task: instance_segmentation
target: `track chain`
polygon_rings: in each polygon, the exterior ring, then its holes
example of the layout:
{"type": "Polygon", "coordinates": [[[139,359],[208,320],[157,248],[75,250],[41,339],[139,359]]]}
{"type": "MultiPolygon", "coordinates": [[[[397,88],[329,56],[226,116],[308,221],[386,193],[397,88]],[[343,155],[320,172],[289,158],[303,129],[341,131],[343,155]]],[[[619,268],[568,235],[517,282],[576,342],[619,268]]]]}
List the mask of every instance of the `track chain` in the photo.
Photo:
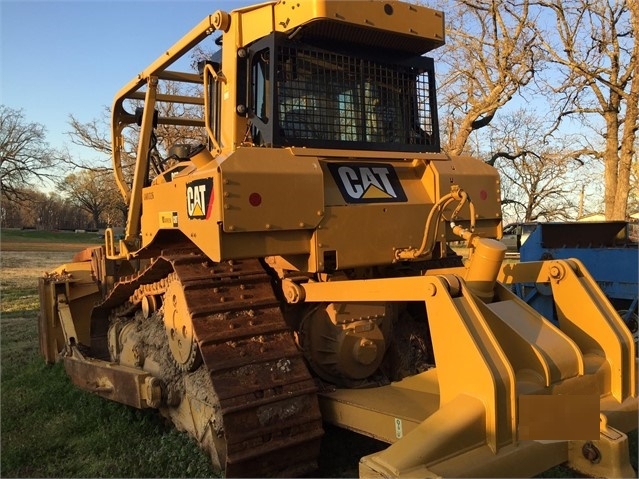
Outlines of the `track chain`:
{"type": "Polygon", "coordinates": [[[136,276],[123,278],[94,310],[93,327],[113,313],[120,315],[132,310],[147,286],[155,292],[176,280],[182,284],[201,357],[209,373],[223,420],[226,466],[225,477],[293,477],[309,474],[316,470],[321,437],[323,433],[315,383],[308,370],[284,319],[272,287],[271,278],[257,259],[215,264],[197,251],[165,252],[136,276]]]}

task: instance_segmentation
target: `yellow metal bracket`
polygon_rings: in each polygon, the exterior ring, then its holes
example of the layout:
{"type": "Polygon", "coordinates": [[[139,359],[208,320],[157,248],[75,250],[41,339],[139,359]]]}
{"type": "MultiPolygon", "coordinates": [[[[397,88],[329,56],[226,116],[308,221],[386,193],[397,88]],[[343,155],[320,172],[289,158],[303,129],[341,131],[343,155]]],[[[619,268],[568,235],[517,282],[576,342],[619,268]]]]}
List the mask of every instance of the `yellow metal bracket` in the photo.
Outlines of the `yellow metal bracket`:
{"type": "MultiPolygon", "coordinates": [[[[206,64],[203,74],[205,112],[212,112],[216,111],[212,107],[209,93],[209,89],[212,82],[226,83],[226,79],[222,74],[218,74],[210,64],[206,64]]],[[[209,138],[213,144],[213,150],[216,154],[220,154],[222,150],[217,138],[216,134],[213,130],[211,124],[211,114],[205,114],[205,126],[209,138]]]]}
{"type": "Polygon", "coordinates": [[[77,340],[77,334],[74,322],[73,321],[69,305],[66,295],[61,293],[57,295],[57,309],[60,322],[62,326],[62,329],[65,339],[67,345],[73,345],[77,340]]]}
{"type": "Polygon", "coordinates": [[[156,408],[162,405],[162,392],[161,381],[149,373],[138,369],[94,359],[85,359],[79,355],[75,355],[64,358],[65,369],[76,386],[83,389],[111,400],[117,401],[138,408],[156,408]]]}
{"type": "Polygon", "coordinates": [[[127,260],[131,258],[131,253],[128,245],[126,240],[119,240],[119,245],[117,250],[115,246],[115,241],[114,234],[112,228],[106,228],[105,233],[105,253],[108,260],[127,260]]]}
{"type": "MultiPolygon", "coordinates": [[[[427,420],[437,423],[451,421],[450,410],[442,407],[447,403],[458,400],[462,396],[478,399],[484,408],[481,430],[467,436],[476,438],[480,435],[493,452],[497,451],[502,443],[516,442],[516,396],[514,371],[485,318],[482,308],[483,303],[471,293],[461,278],[454,282],[460,287],[456,297],[451,297],[449,284],[453,277],[421,276],[415,277],[349,281],[348,288],[339,282],[294,284],[289,282],[284,285],[284,294],[288,301],[326,302],[391,301],[425,301],[439,378],[440,412],[427,420]],[[454,338],[456,347],[450,348],[450,338],[454,338]]],[[[424,450],[420,449],[409,461],[423,461],[424,450]]],[[[440,453],[444,445],[439,445],[433,449],[432,454],[440,453]]]]}
{"type": "MultiPolygon", "coordinates": [[[[411,431],[384,450],[362,459],[359,473],[367,477],[493,477],[497,474],[536,474],[567,460],[576,468],[601,476],[621,477],[629,472],[627,437],[607,423],[606,416],[616,428],[636,428],[636,368],[632,338],[583,265],[573,261],[551,261],[522,267],[507,265],[499,273],[502,280],[522,277],[525,281],[550,282],[560,311],[561,329],[553,325],[503,285],[491,283],[487,274],[475,276],[469,267],[455,274],[348,281],[348,288],[341,281],[297,283],[285,279],[282,285],[284,296],[289,303],[389,301],[423,301],[426,307],[436,365],[433,371],[436,375],[437,408],[424,404],[422,423],[414,423],[411,431]],[[547,397],[563,407],[586,410],[585,416],[563,415],[558,411],[547,411],[553,427],[526,435],[527,428],[538,418],[547,397]],[[576,433],[575,420],[587,426],[587,433],[576,433]],[[522,418],[522,404],[534,412],[522,418]],[[603,419],[597,436],[598,415],[603,419]]],[[[323,397],[326,410],[335,410],[337,419],[342,408],[354,408],[358,400],[352,392],[345,406],[328,394],[323,397]]],[[[362,402],[367,418],[376,414],[362,402]]],[[[407,378],[388,388],[401,389],[407,378]]],[[[377,419],[388,422],[389,418],[380,412],[377,419]]],[[[498,263],[491,255],[488,264],[498,263]]]]}
{"type": "Polygon", "coordinates": [[[637,398],[637,364],[635,358],[635,345],[631,334],[620,317],[581,262],[574,259],[504,265],[497,280],[505,284],[520,283],[550,283],[561,330],[576,343],[584,355],[604,356],[612,371],[619,372],[610,375],[610,393],[620,403],[629,397],[637,398]]]}

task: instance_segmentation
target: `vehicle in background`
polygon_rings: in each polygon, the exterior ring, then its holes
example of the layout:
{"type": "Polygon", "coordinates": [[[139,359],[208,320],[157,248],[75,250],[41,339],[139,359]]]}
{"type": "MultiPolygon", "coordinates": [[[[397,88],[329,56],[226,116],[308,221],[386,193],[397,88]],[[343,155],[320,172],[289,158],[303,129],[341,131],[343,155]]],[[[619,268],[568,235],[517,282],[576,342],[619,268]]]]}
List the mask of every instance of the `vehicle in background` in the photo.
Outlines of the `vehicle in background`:
{"type": "Polygon", "coordinates": [[[504,227],[503,231],[503,235],[500,241],[506,245],[509,252],[519,252],[521,247],[536,228],[539,222],[519,223],[511,223],[504,227]]]}

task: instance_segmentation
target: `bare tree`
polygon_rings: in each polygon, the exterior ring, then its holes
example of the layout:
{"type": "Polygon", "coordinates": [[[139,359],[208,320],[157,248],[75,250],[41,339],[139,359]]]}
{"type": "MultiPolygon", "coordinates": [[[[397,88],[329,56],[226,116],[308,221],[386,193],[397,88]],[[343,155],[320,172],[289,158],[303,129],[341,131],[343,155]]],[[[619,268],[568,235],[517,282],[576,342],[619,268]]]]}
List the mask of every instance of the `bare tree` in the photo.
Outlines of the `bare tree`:
{"type": "Polygon", "coordinates": [[[62,229],[83,229],[88,227],[90,219],[88,215],[85,211],[80,210],[66,199],[55,193],[46,194],[39,192],[33,192],[34,198],[31,203],[33,206],[33,213],[36,215],[37,227],[47,230],[62,229]]]}
{"type": "Polygon", "coordinates": [[[598,155],[604,162],[605,191],[604,195],[605,213],[607,219],[625,219],[630,187],[631,164],[636,160],[636,144],[639,109],[639,44],[635,39],[639,29],[639,3],[635,0],[612,0],[597,2],[590,0],[543,0],[538,3],[554,17],[555,23],[550,31],[543,31],[539,26],[538,35],[549,58],[559,68],[558,82],[552,76],[550,80],[554,92],[560,95],[557,125],[567,117],[577,118],[584,124],[591,126],[601,140],[598,155]]]}
{"type": "Polygon", "coordinates": [[[631,170],[631,175],[629,196],[628,203],[628,212],[631,214],[635,213],[639,213],[639,163],[635,160],[632,165],[631,170]]]}
{"type": "Polygon", "coordinates": [[[46,129],[40,124],[27,121],[22,110],[13,109],[0,104],[0,186],[3,201],[16,201],[27,198],[23,193],[37,181],[51,180],[57,177],[54,168],[60,164],[62,160],[60,153],[51,148],[45,139],[46,129]]]}
{"type": "MultiPolygon", "coordinates": [[[[110,109],[106,108],[101,118],[84,123],[71,115],[69,122],[71,129],[68,134],[73,144],[90,149],[106,157],[111,157],[112,149],[110,134],[110,109]]],[[[169,155],[170,148],[178,143],[194,145],[206,142],[206,134],[202,128],[186,126],[182,126],[160,123],[155,129],[152,155],[155,163],[160,162],[169,155]]],[[[133,123],[126,131],[122,153],[122,165],[126,179],[131,182],[133,177],[136,160],[139,128],[133,123]]],[[[156,104],[159,117],[180,118],[200,118],[204,115],[202,106],[164,101],[160,101],[156,104]]],[[[165,98],[173,96],[177,98],[186,94],[177,82],[164,81],[159,84],[159,96],[165,98]]],[[[132,114],[143,105],[141,101],[130,101],[127,106],[132,114]]],[[[95,164],[73,164],[83,169],[96,169],[95,164]]],[[[190,91],[190,95],[201,96],[201,91],[190,91]]],[[[193,85],[193,89],[201,88],[193,85]]],[[[154,178],[152,173],[150,179],[154,178]]]]}
{"type": "MultiPolygon", "coordinates": [[[[87,122],[83,122],[72,115],[69,116],[69,123],[70,129],[67,134],[72,144],[91,150],[99,155],[99,161],[90,161],[84,160],[71,162],[73,166],[81,170],[94,170],[98,171],[112,168],[111,164],[106,161],[111,158],[112,152],[110,121],[111,112],[109,108],[105,108],[99,118],[95,118],[87,122]]],[[[137,131],[131,129],[131,133],[126,139],[124,146],[122,156],[123,166],[128,175],[132,177],[133,168],[135,161],[137,138],[137,131]]]]}
{"type": "Polygon", "coordinates": [[[67,133],[72,144],[90,149],[98,153],[107,157],[111,156],[111,142],[109,134],[110,108],[104,108],[101,117],[97,118],[85,123],[80,122],[74,115],[69,115],[69,126],[72,128],[67,133]]]}
{"type": "MultiPolygon", "coordinates": [[[[4,201],[0,201],[0,226],[4,228],[15,228],[22,227],[24,223],[22,221],[22,212],[21,203],[19,200],[13,201],[4,201]]],[[[25,192],[21,192],[20,197],[24,198],[27,194],[25,192]]]]}
{"type": "Polygon", "coordinates": [[[11,202],[5,201],[0,204],[0,223],[1,227],[17,228],[26,227],[46,230],[86,228],[89,222],[88,214],[55,193],[46,194],[35,189],[22,189],[20,193],[20,199],[11,202]]]}
{"type": "Polygon", "coordinates": [[[576,213],[576,196],[583,173],[578,173],[576,169],[585,170],[584,162],[580,158],[584,152],[577,144],[567,144],[566,139],[549,143],[544,140],[546,133],[552,126],[535,114],[520,109],[498,119],[490,127],[492,152],[489,162],[499,169],[502,182],[502,202],[504,214],[518,221],[557,220],[575,219],[576,213]]]}
{"type": "Polygon", "coordinates": [[[533,79],[539,62],[537,46],[539,40],[535,37],[529,0],[456,0],[438,6],[446,11],[447,29],[446,45],[435,53],[438,58],[438,64],[446,69],[439,74],[439,100],[445,138],[443,148],[451,154],[456,155],[463,153],[472,132],[488,125],[493,119],[497,111],[505,105],[533,79]]]}
{"type": "Polygon", "coordinates": [[[114,222],[114,217],[119,205],[122,201],[117,190],[114,180],[109,171],[104,169],[100,170],[95,169],[91,170],[85,170],[67,176],[59,185],[60,190],[68,199],[74,205],[90,214],[95,228],[99,228],[110,222],[114,222]]]}
{"type": "MultiPolygon", "coordinates": [[[[167,154],[170,148],[176,144],[188,144],[195,145],[207,142],[207,135],[203,128],[188,126],[182,126],[166,124],[159,124],[156,130],[156,134],[161,154],[167,154]]],[[[203,118],[204,114],[202,105],[191,105],[184,103],[162,102],[158,102],[157,106],[160,117],[185,118],[203,118]]],[[[197,97],[203,97],[202,87],[198,85],[192,85],[186,92],[184,87],[180,84],[175,82],[165,82],[160,84],[160,92],[168,96],[178,96],[187,95],[197,97]]]]}

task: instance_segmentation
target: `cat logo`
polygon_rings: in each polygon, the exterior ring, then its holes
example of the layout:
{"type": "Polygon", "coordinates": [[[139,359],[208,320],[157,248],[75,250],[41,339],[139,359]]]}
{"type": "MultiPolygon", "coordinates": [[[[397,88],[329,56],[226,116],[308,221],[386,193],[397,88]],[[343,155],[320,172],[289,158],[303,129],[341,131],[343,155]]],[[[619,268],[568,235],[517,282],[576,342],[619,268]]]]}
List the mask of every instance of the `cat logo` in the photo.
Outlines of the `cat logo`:
{"type": "Polygon", "coordinates": [[[189,219],[208,219],[210,216],[213,203],[213,178],[205,178],[187,183],[186,193],[187,205],[187,215],[189,219]]]}
{"type": "Polygon", "coordinates": [[[390,164],[372,163],[329,163],[328,167],[344,199],[348,203],[406,202],[407,198],[394,168],[390,164]]]}

